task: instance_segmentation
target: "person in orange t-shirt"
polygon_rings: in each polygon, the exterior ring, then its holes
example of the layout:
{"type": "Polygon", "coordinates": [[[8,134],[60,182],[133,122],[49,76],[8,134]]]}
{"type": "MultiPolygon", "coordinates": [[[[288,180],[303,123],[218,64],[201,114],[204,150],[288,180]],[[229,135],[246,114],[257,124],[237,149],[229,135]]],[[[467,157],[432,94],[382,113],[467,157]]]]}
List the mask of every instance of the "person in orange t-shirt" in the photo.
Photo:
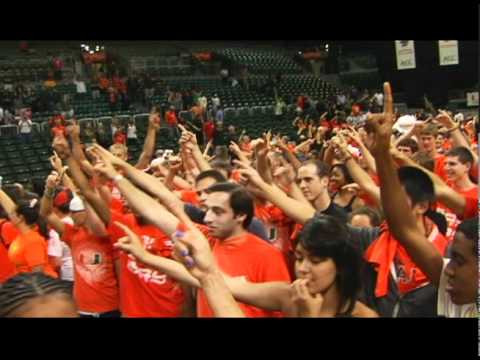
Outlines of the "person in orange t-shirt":
{"type": "Polygon", "coordinates": [[[16,275],[16,270],[14,265],[11,261],[8,255],[8,252],[4,245],[0,241],[0,284],[4,283],[6,281],[13,276],[16,275]]]}
{"type": "Polygon", "coordinates": [[[7,249],[7,251],[11,243],[20,235],[19,231],[11,221],[5,221],[1,226],[1,228],[0,235],[3,241],[3,243],[7,249]]]}
{"type": "Polygon", "coordinates": [[[52,201],[55,184],[55,177],[49,176],[42,203],[44,210],[43,214],[54,230],[58,232],[62,239],[71,249],[74,265],[74,296],[81,317],[120,317],[119,307],[118,286],[114,268],[113,248],[107,233],[97,235],[92,228],[92,220],[87,221],[87,212],[82,200],[78,196],[72,199],[69,206],[74,225],[64,224],[52,210],[52,201]]]}
{"type": "MultiPolygon", "coordinates": [[[[120,294],[122,314],[125,317],[182,317],[184,298],[182,286],[177,282],[162,272],[145,265],[127,253],[119,251],[120,265],[120,294]]],[[[111,222],[107,228],[111,237],[112,244],[127,234],[114,222],[122,223],[128,227],[140,238],[145,251],[168,259],[172,257],[173,244],[169,237],[154,225],[149,224],[142,218],[137,216],[132,213],[125,215],[111,211],[111,222]]]]}
{"type": "MultiPolygon", "coordinates": [[[[472,182],[469,177],[469,173],[474,161],[474,159],[469,149],[462,147],[456,147],[445,154],[445,171],[447,178],[447,185],[466,198],[478,198],[478,185],[472,182]]],[[[448,226],[447,235],[449,242],[453,241],[456,229],[461,222],[452,210],[441,204],[439,204],[437,211],[444,215],[447,221],[448,226]]]]}
{"type": "Polygon", "coordinates": [[[8,257],[13,264],[17,273],[40,271],[51,277],[59,277],[49,262],[47,251],[47,243],[44,236],[38,233],[37,222],[39,215],[38,202],[36,199],[32,200],[20,200],[17,206],[5,192],[0,189],[0,204],[11,219],[12,223],[19,231],[19,235],[13,240],[8,249],[8,257]]]}
{"type": "MultiPolygon", "coordinates": [[[[208,189],[208,195],[205,203],[207,210],[204,221],[207,226],[195,224],[209,239],[213,254],[221,271],[227,275],[244,278],[251,282],[258,283],[271,281],[290,282],[290,277],[284,257],[280,251],[263,240],[246,231],[254,215],[253,200],[245,189],[233,183],[224,182],[215,184],[208,189]]],[[[183,231],[182,223],[167,216],[162,206],[154,201],[148,204],[148,213],[145,206],[138,206],[140,199],[135,196],[136,189],[131,189],[129,200],[132,207],[136,208],[139,212],[148,214],[150,220],[160,227],[164,232],[171,233],[178,231],[183,231]]],[[[236,302],[246,317],[276,317],[282,315],[277,311],[271,311],[265,310],[239,302],[236,302]]],[[[202,289],[197,291],[197,317],[212,317],[214,314],[202,289]]],[[[144,256],[140,255],[142,261],[163,271],[170,270],[170,266],[176,266],[177,262],[165,260],[160,265],[156,260],[158,256],[144,256]]],[[[122,241],[115,244],[117,248],[131,252],[136,256],[144,253],[140,246],[133,248],[128,242],[122,241]]],[[[177,280],[185,282],[189,285],[196,285],[174,271],[177,276],[177,280]]],[[[115,178],[116,173],[111,171],[109,177],[115,178]]],[[[122,180],[122,184],[126,185],[127,181],[122,180]]]]}
{"type": "MultiPolygon", "coordinates": [[[[246,231],[254,214],[253,201],[246,190],[234,183],[218,183],[209,188],[206,202],[207,212],[204,220],[208,230],[209,241],[212,245],[212,251],[219,267],[225,274],[235,277],[242,276],[251,282],[284,281],[290,282],[290,277],[284,257],[280,251],[263,240],[246,231]]],[[[277,312],[266,311],[243,303],[237,303],[247,317],[276,317],[282,315],[277,312]]],[[[197,296],[197,316],[202,317],[212,317],[213,313],[202,290],[199,290],[197,296]]]]}

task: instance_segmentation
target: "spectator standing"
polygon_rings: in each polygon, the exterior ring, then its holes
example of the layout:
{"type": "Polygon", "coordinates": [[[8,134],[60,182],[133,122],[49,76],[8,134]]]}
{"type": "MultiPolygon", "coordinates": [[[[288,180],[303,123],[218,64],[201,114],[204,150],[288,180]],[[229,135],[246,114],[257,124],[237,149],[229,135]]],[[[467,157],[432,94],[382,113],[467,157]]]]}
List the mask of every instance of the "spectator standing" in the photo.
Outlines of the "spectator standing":
{"type": "Polygon", "coordinates": [[[22,140],[25,144],[31,143],[32,139],[32,130],[33,124],[31,120],[29,119],[24,115],[20,120],[18,124],[20,136],[22,140]]]}

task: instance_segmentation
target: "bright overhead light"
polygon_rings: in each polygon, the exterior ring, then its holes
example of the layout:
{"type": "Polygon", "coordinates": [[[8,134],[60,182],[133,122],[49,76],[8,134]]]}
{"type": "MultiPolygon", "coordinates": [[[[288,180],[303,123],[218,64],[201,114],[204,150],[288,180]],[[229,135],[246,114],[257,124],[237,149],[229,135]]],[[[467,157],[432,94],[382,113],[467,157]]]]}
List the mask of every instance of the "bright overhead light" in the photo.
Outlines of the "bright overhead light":
{"type": "Polygon", "coordinates": [[[88,52],[91,54],[94,54],[94,51],[93,50],[88,52]]]}

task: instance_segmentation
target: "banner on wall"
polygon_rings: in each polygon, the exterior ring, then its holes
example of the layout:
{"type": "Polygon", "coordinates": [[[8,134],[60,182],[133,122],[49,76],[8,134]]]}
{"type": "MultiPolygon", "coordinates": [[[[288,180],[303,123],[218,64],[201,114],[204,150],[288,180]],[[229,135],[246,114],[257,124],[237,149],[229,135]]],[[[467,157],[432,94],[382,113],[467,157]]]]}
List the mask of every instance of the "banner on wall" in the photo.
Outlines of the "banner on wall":
{"type": "Polygon", "coordinates": [[[415,55],[414,42],[413,40],[396,40],[395,43],[396,52],[397,68],[399,70],[411,69],[415,69],[416,67],[415,55]]]}
{"type": "Polygon", "coordinates": [[[467,102],[467,106],[470,107],[476,106],[477,108],[479,105],[479,92],[469,92],[466,94],[467,102]]]}
{"type": "Polygon", "coordinates": [[[458,65],[459,63],[458,40],[439,40],[439,52],[440,66],[453,65],[458,65]]]}

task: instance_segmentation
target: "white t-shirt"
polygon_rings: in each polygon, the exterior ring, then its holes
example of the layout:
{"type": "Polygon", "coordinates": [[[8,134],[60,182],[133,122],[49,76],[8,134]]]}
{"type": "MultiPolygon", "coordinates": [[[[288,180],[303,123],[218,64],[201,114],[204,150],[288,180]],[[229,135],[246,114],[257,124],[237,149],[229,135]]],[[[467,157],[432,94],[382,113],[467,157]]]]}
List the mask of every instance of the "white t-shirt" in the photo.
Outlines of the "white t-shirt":
{"type": "Polygon", "coordinates": [[[130,139],[136,139],[137,137],[137,130],[135,125],[128,125],[127,130],[127,138],[130,139]]]}
{"type": "MultiPolygon", "coordinates": [[[[53,257],[57,257],[61,258],[60,276],[62,280],[74,281],[74,272],[73,261],[71,251],[69,246],[64,242],[60,239],[59,234],[54,230],[52,228],[49,232],[48,249],[48,255],[53,257]]],[[[61,220],[63,222],[67,224],[73,225],[73,219],[67,216],[61,220]]]]}
{"type": "Polygon", "coordinates": [[[86,86],[84,82],[82,81],[74,81],[74,82],[76,86],[76,92],[79,93],[86,93],[86,86]]]}
{"type": "Polygon", "coordinates": [[[212,101],[213,106],[218,107],[220,104],[220,99],[218,97],[214,97],[213,96],[212,101]]]}
{"type": "Polygon", "coordinates": [[[275,106],[275,115],[282,115],[283,113],[283,109],[285,105],[285,103],[281,102],[277,102],[275,106]]]}
{"type": "Polygon", "coordinates": [[[474,303],[462,305],[457,305],[453,303],[450,296],[448,292],[446,292],[447,278],[444,271],[450,260],[445,258],[442,260],[444,261],[438,290],[437,301],[437,313],[439,316],[443,316],[451,318],[467,318],[478,317],[478,312],[476,304],[474,303]]]}
{"type": "Polygon", "coordinates": [[[207,106],[208,101],[206,97],[204,96],[203,96],[199,98],[198,101],[201,107],[206,108],[207,106]]]}
{"type": "Polygon", "coordinates": [[[28,119],[26,120],[20,120],[19,123],[20,133],[30,133],[32,128],[32,121],[28,119]]]}
{"type": "Polygon", "coordinates": [[[383,106],[383,101],[384,97],[382,93],[376,93],[374,96],[376,102],[378,106],[383,106]]]}

